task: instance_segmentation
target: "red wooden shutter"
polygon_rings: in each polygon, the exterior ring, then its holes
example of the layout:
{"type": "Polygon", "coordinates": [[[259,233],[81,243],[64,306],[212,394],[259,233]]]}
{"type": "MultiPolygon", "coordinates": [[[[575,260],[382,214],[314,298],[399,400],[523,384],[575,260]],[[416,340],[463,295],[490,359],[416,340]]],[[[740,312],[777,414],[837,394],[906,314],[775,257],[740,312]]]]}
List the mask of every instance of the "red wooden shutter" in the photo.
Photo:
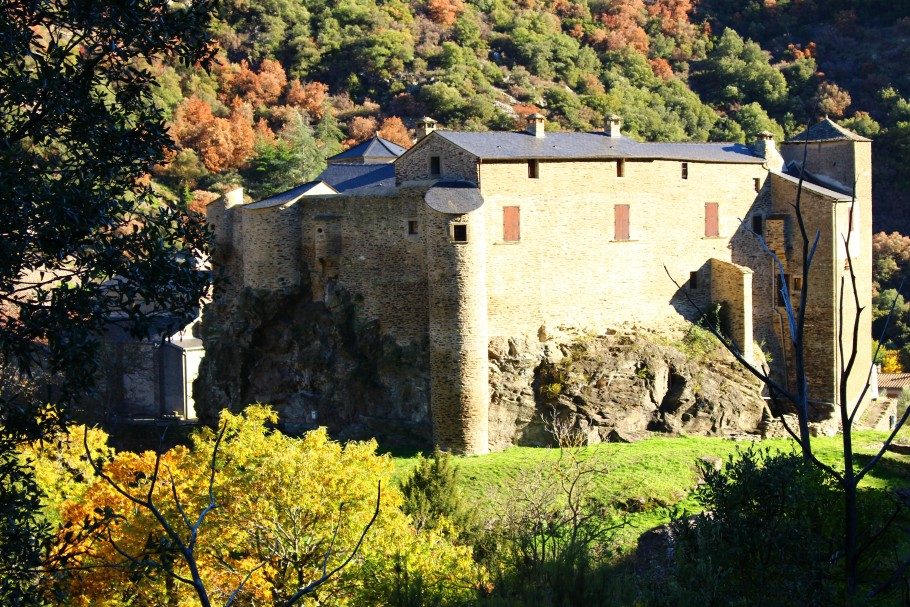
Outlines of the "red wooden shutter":
{"type": "Polygon", "coordinates": [[[629,205],[614,205],[615,231],[615,235],[614,239],[618,241],[629,240],[629,205]]]}
{"type": "Polygon", "coordinates": [[[718,203],[705,203],[705,237],[719,237],[718,203]]]}
{"type": "Polygon", "coordinates": [[[503,207],[503,241],[520,241],[520,207],[516,206],[503,207]]]}

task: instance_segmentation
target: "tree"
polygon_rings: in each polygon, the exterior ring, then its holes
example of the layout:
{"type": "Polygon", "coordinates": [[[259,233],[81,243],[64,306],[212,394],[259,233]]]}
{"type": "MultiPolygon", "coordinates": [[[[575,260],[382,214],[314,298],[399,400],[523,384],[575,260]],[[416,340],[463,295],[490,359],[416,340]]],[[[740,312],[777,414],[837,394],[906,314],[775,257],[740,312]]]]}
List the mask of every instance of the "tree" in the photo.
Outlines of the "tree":
{"type": "MultiPolygon", "coordinates": [[[[207,244],[201,219],[157,198],[146,177],[174,146],[153,95],[155,62],[190,64],[209,61],[209,1],[195,0],[177,3],[166,0],[79,2],[65,0],[4,3],[0,9],[0,322],[0,366],[17,369],[27,376],[44,367],[52,374],[58,411],[52,415],[39,415],[36,400],[15,393],[0,400],[0,462],[13,463],[12,449],[23,439],[41,436],[70,417],[76,398],[92,387],[99,335],[108,321],[125,322],[136,335],[145,334],[152,323],[165,317],[190,318],[209,280],[199,265],[207,244]]],[[[39,528],[31,542],[4,533],[0,552],[4,557],[29,548],[32,556],[4,562],[3,578],[28,586],[30,567],[42,550],[39,528]]],[[[20,520],[35,494],[29,481],[10,467],[0,480],[0,493],[22,499],[0,502],[0,520],[20,520]]],[[[31,593],[10,594],[3,583],[0,602],[13,605],[36,599],[31,593]]]]}
{"type": "Polygon", "coordinates": [[[413,143],[410,135],[402,120],[396,116],[392,116],[383,120],[376,134],[385,139],[408,149],[413,143]]]}
{"type": "MultiPolygon", "coordinates": [[[[275,412],[264,406],[251,406],[241,415],[222,412],[218,430],[203,429],[192,435],[190,448],[179,446],[162,453],[114,453],[96,443],[85,446],[100,477],[92,479],[79,498],[63,503],[60,535],[100,516],[106,520],[98,532],[85,537],[77,564],[64,581],[80,605],[95,605],[104,600],[122,604],[129,600],[143,604],[265,604],[291,606],[308,596],[321,604],[388,605],[396,575],[407,575],[439,588],[444,599],[431,604],[446,604],[448,600],[470,598],[474,571],[469,548],[455,546],[433,531],[416,532],[401,509],[402,495],[388,484],[394,468],[389,457],[375,455],[375,441],[341,444],[329,439],[323,428],[294,439],[270,428],[278,421],[275,412]]],[[[75,428],[71,440],[84,436],[75,428]]],[[[48,492],[58,493],[52,482],[48,492]]]]}

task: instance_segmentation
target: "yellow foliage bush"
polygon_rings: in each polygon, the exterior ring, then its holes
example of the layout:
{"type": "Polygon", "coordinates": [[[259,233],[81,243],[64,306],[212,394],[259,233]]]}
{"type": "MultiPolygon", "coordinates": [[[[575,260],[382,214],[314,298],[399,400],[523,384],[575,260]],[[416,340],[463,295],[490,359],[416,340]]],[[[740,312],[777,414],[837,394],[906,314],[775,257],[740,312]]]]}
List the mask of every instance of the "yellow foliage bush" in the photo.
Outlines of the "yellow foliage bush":
{"type": "MultiPolygon", "coordinates": [[[[300,604],[352,606],[389,604],[403,584],[419,583],[421,593],[433,604],[461,603],[472,598],[483,578],[472,560],[470,547],[456,546],[436,532],[416,532],[401,509],[402,495],[390,482],[393,466],[390,457],[376,455],[374,441],[341,444],[330,439],[323,428],[293,439],[269,428],[277,421],[276,414],[266,406],[251,406],[241,416],[223,412],[220,422],[225,429],[217,454],[212,495],[217,505],[202,525],[195,552],[201,576],[215,604],[223,604],[243,580],[248,577],[234,604],[254,606],[283,604],[298,588],[319,577],[326,557],[329,570],[347,558],[375,511],[378,485],[383,486],[379,513],[354,561],[300,604]]],[[[62,517],[76,526],[106,513],[113,518],[103,534],[86,540],[80,569],[69,579],[72,605],[110,606],[127,604],[197,606],[193,588],[160,573],[160,563],[171,563],[176,574],[189,578],[188,569],[150,512],[117,493],[105,480],[97,479],[80,495],[66,501],[61,508],[62,517]]],[[[209,502],[210,465],[218,434],[206,428],[192,435],[192,448],[177,446],[161,456],[158,479],[151,493],[165,518],[184,538],[189,536],[184,517],[192,523],[209,502]]],[[[131,494],[144,497],[150,491],[156,455],[124,452],[114,455],[105,466],[106,473],[131,494]]],[[[102,451],[96,442],[92,451],[102,451]]]]}

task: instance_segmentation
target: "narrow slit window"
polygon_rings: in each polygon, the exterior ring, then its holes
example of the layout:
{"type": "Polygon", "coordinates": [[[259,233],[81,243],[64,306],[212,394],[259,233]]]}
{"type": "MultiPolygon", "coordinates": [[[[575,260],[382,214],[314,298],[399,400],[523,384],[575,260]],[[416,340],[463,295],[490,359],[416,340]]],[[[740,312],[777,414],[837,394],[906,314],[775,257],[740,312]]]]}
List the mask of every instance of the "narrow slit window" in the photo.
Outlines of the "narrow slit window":
{"type": "Polygon", "coordinates": [[[705,203],[705,238],[712,238],[719,236],[719,207],[718,203],[705,203]]]}
{"type": "Polygon", "coordinates": [[[437,176],[441,174],[441,160],[439,156],[430,156],[430,174],[433,176],[437,176]]]}
{"type": "Polygon", "coordinates": [[[754,189],[756,193],[761,191],[761,179],[756,177],[757,178],[753,178],[754,189]]]}
{"type": "Polygon", "coordinates": [[[681,178],[685,180],[688,179],[689,173],[689,163],[687,162],[682,162],[681,165],[681,178]]]}
{"type": "Polygon", "coordinates": [[[627,241],[630,239],[629,234],[629,205],[625,204],[621,204],[619,205],[614,205],[614,240],[619,241],[627,241]]]}
{"type": "Polygon", "coordinates": [[[539,160],[528,160],[528,177],[535,179],[539,178],[539,160]]]}
{"type": "Polygon", "coordinates": [[[783,283],[780,283],[780,274],[777,275],[777,280],[779,283],[776,295],[777,299],[777,305],[782,307],[786,305],[783,294],[784,286],[789,288],[790,282],[790,274],[783,274],[783,283]]]}
{"type": "Polygon", "coordinates": [[[453,224],[453,230],[452,235],[453,241],[458,242],[467,242],[467,224],[453,224]]]}
{"type": "Polygon", "coordinates": [[[756,234],[762,236],[763,234],[763,215],[757,214],[752,216],[752,231],[756,234]]]}
{"type": "Polygon", "coordinates": [[[407,233],[410,235],[416,235],[418,232],[418,224],[417,220],[408,220],[407,225],[407,233]]]}
{"type": "Polygon", "coordinates": [[[616,176],[620,178],[624,177],[625,169],[625,160],[618,160],[616,164],[616,176]]]}
{"type": "Polygon", "coordinates": [[[793,289],[794,293],[802,291],[803,281],[802,277],[793,277],[793,289]]]}
{"type": "Polygon", "coordinates": [[[695,271],[690,272],[689,287],[690,290],[694,290],[698,289],[698,273],[699,272],[695,271]]]}
{"type": "Polygon", "coordinates": [[[503,240],[509,242],[516,242],[520,240],[520,207],[516,206],[503,207],[503,240]]]}

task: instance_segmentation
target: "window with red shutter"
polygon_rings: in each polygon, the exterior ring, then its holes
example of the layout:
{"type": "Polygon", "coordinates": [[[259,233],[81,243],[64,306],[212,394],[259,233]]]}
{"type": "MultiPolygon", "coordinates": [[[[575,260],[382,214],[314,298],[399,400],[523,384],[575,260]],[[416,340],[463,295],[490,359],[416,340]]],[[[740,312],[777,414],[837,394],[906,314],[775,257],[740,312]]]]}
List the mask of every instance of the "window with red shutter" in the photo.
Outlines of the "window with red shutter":
{"type": "Polygon", "coordinates": [[[619,241],[625,241],[629,240],[629,205],[621,204],[623,205],[614,205],[614,240],[619,241]]]}
{"type": "Polygon", "coordinates": [[[719,232],[718,203],[705,203],[705,237],[719,237],[719,232]]]}
{"type": "Polygon", "coordinates": [[[520,207],[516,206],[503,207],[503,241],[520,241],[520,207]]]}

